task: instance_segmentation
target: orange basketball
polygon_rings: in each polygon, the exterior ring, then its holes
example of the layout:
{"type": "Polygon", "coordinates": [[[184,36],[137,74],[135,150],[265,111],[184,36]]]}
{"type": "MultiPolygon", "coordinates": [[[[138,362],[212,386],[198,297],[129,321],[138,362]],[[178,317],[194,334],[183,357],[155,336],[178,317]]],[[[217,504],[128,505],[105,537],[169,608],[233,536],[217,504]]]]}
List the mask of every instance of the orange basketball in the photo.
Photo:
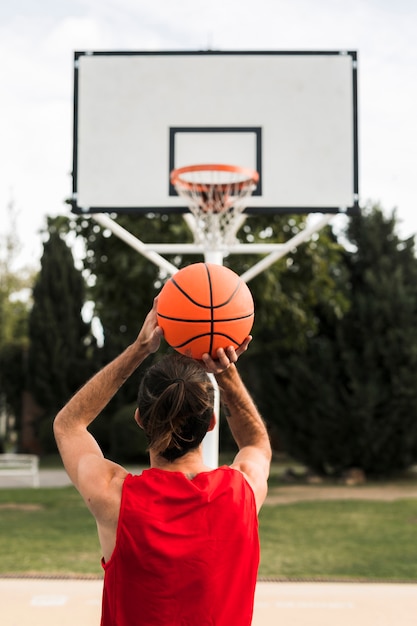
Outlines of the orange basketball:
{"type": "Polygon", "coordinates": [[[251,293],[245,282],[233,271],[223,266],[209,263],[194,263],[180,270],[166,282],[159,295],[157,308],[158,324],[163,329],[166,342],[179,352],[200,360],[203,353],[209,353],[213,358],[217,358],[217,349],[231,346],[238,347],[250,333],[254,318],[254,305],[251,293]]]}

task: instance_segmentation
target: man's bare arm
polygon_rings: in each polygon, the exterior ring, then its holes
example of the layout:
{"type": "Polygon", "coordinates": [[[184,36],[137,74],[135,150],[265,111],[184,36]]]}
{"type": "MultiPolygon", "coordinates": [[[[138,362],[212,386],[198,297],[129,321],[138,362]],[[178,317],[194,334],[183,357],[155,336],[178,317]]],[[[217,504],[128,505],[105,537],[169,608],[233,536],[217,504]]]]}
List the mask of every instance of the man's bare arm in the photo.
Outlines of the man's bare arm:
{"type": "Polygon", "coordinates": [[[214,374],[218,383],[222,401],[226,408],[226,415],[230,429],[239,449],[232,466],[245,474],[254,490],[258,511],[266,498],[267,490],[267,481],[269,474],[272,453],[268,433],[263,421],[235,366],[239,354],[246,350],[250,340],[250,337],[236,353],[233,348],[218,351],[218,360],[214,361],[206,356],[203,359],[208,370],[214,374]]]}
{"type": "Polygon", "coordinates": [[[57,443],[65,468],[75,486],[83,493],[83,476],[86,483],[91,483],[92,474],[97,473],[97,480],[109,482],[118,466],[104,459],[103,455],[97,443],[87,429],[89,425],[101,412],[123,384],[144,360],[148,356],[159,348],[162,331],[157,325],[156,314],[156,303],[148,315],[135,342],[85,384],[69,401],[57,415],[54,422],[54,432],[57,443]],[[80,472],[81,467],[84,471],[80,472]]]}

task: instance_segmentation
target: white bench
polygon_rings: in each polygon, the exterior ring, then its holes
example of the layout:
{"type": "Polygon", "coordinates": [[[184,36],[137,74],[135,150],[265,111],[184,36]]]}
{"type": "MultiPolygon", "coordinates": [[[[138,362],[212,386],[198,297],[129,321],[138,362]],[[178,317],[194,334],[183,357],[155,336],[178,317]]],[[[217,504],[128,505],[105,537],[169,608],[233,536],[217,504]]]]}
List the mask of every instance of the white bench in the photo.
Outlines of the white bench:
{"type": "Polygon", "coordinates": [[[4,454],[0,454],[0,478],[4,476],[9,477],[17,477],[26,476],[31,478],[33,487],[39,488],[40,484],[39,475],[39,457],[34,455],[6,453],[4,454]]]}

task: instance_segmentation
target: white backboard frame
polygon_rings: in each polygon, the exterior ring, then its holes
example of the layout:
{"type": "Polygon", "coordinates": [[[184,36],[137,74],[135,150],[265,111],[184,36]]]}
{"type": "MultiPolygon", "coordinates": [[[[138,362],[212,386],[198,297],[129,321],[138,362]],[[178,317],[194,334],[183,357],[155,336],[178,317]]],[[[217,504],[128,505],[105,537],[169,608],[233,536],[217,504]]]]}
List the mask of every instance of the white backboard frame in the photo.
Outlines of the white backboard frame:
{"type": "Polygon", "coordinates": [[[245,213],[358,213],[357,54],[353,51],[167,51],[161,52],[139,51],[129,52],[83,51],[75,53],[74,86],[73,194],[71,201],[73,212],[81,214],[99,213],[188,212],[187,208],[169,183],[169,173],[174,168],[198,162],[229,162],[242,160],[234,164],[257,169],[261,180],[245,213]]]}

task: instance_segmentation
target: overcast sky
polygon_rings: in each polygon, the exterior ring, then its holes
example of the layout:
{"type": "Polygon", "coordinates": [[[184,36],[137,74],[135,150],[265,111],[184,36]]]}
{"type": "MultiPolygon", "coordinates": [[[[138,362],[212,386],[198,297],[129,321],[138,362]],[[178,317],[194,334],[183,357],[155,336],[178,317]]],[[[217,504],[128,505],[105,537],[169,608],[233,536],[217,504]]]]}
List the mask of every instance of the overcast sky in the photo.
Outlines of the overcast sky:
{"type": "Polygon", "coordinates": [[[359,79],[359,132],[360,202],[380,202],[388,212],[396,206],[402,234],[408,236],[417,232],[417,36],[417,3],[413,0],[275,0],[152,0],[17,0],[9,3],[2,0],[0,11],[0,231],[4,228],[7,204],[13,201],[18,211],[18,231],[25,248],[20,262],[29,258],[38,263],[42,249],[39,230],[45,225],[45,214],[70,214],[65,199],[71,194],[73,76],[73,50],[246,50],[357,50],[359,79]]]}

